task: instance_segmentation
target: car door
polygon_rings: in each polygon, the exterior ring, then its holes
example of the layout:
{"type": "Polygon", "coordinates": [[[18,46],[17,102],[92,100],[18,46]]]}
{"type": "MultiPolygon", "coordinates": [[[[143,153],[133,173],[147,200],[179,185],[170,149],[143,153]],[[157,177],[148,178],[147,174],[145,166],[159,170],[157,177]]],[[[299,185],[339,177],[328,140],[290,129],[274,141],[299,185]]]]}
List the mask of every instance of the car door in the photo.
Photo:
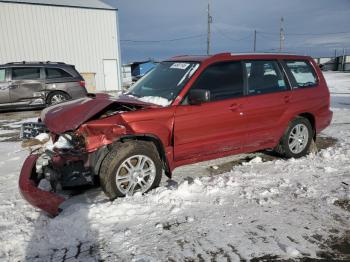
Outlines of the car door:
{"type": "Polygon", "coordinates": [[[278,61],[270,60],[252,60],[243,62],[245,72],[247,93],[246,102],[244,106],[244,112],[246,120],[246,125],[247,131],[246,136],[245,151],[253,151],[265,148],[276,144],[280,138],[281,130],[285,129],[284,122],[285,122],[284,115],[285,114],[292,95],[289,84],[278,61]]]}
{"type": "Polygon", "coordinates": [[[174,157],[175,161],[179,161],[187,159],[193,159],[193,162],[203,159],[210,159],[209,155],[219,154],[223,155],[228,152],[237,152],[241,150],[245,131],[243,116],[240,105],[244,104],[243,91],[243,83],[242,66],[240,62],[224,62],[208,66],[201,74],[190,89],[204,89],[210,91],[211,101],[197,105],[189,105],[186,97],[181,105],[177,106],[175,113],[174,132],[174,157]]]}
{"type": "Polygon", "coordinates": [[[7,80],[6,68],[0,68],[0,104],[5,104],[10,103],[9,87],[9,83],[7,80]]]}
{"type": "Polygon", "coordinates": [[[41,67],[13,67],[11,75],[12,76],[11,80],[10,89],[10,98],[13,103],[29,103],[37,97],[41,97],[41,93],[44,89],[44,80],[42,76],[43,74],[41,67]]]}

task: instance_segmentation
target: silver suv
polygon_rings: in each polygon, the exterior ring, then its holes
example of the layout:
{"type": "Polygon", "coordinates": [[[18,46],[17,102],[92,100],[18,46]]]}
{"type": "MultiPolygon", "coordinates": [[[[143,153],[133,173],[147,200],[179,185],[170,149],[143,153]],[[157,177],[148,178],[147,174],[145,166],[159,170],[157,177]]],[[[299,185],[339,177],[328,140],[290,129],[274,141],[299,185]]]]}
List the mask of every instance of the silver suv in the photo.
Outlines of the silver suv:
{"type": "Polygon", "coordinates": [[[37,108],[59,103],[67,100],[81,98],[87,95],[84,79],[77,71],[74,66],[59,62],[18,62],[14,63],[8,63],[0,66],[0,110],[18,109],[29,108],[33,107],[37,108]]]}

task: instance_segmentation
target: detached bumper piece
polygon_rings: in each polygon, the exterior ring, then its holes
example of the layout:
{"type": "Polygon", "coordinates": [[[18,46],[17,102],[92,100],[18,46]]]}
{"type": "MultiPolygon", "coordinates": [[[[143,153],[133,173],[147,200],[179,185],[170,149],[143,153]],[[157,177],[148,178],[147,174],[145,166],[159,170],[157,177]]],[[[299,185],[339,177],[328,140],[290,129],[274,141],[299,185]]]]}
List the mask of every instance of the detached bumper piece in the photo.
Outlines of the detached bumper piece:
{"type": "Polygon", "coordinates": [[[49,133],[49,131],[43,123],[31,122],[26,123],[22,124],[21,129],[20,138],[25,139],[29,139],[33,138],[42,133],[49,133]]]}
{"type": "Polygon", "coordinates": [[[35,165],[37,160],[39,156],[37,155],[30,155],[25,161],[22,168],[20,175],[19,181],[19,185],[20,191],[24,199],[25,199],[32,205],[44,211],[51,216],[57,216],[60,212],[59,206],[65,201],[65,198],[51,192],[45,191],[38,188],[36,180],[35,165]]]}

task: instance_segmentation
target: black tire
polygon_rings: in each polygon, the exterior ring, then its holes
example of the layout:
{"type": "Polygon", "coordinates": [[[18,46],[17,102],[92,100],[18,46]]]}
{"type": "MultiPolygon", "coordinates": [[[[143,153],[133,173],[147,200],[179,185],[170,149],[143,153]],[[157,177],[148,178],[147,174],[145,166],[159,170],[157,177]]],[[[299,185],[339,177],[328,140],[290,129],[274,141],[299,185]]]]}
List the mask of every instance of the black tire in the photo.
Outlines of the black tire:
{"type": "Polygon", "coordinates": [[[100,180],[100,184],[105,194],[112,200],[118,197],[125,197],[125,194],[119,190],[116,184],[116,176],[119,166],[127,159],[135,155],[144,155],[150,158],[154,163],[156,169],[156,173],[155,178],[151,186],[144,194],[159,186],[161,180],[162,172],[162,163],[158,152],[155,146],[152,142],[140,141],[130,141],[123,143],[117,143],[113,149],[113,150],[109,152],[103,161],[101,165],[100,174],[99,172],[100,180]]]}
{"type": "Polygon", "coordinates": [[[60,91],[54,91],[50,93],[49,94],[47,97],[46,102],[48,106],[49,104],[49,106],[64,102],[70,99],[70,97],[67,93],[60,91]],[[62,98],[62,101],[58,102],[57,101],[56,103],[54,98],[58,96],[62,98]]]}
{"type": "Polygon", "coordinates": [[[303,117],[296,117],[296,118],[292,120],[289,124],[287,129],[286,130],[279,143],[274,150],[276,152],[284,157],[289,158],[299,158],[304,156],[308,154],[309,153],[309,149],[312,142],[313,141],[314,131],[308,119],[307,119],[303,117]],[[305,147],[301,152],[295,153],[291,151],[289,144],[290,135],[294,127],[295,127],[300,124],[304,126],[305,126],[308,133],[308,137],[307,142],[305,147]]]}

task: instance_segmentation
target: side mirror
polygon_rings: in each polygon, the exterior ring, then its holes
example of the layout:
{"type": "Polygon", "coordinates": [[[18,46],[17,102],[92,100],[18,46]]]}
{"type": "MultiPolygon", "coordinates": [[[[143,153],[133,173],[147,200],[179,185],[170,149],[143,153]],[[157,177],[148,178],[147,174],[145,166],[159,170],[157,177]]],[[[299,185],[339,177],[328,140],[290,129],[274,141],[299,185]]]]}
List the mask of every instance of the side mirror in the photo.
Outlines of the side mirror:
{"type": "Polygon", "coordinates": [[[195,90],[190,90],[188,96],[188,101],[190,105],[197,105],[206,102],[210,101],[210,91],[205,89],[193,89],[195,90]]]}

